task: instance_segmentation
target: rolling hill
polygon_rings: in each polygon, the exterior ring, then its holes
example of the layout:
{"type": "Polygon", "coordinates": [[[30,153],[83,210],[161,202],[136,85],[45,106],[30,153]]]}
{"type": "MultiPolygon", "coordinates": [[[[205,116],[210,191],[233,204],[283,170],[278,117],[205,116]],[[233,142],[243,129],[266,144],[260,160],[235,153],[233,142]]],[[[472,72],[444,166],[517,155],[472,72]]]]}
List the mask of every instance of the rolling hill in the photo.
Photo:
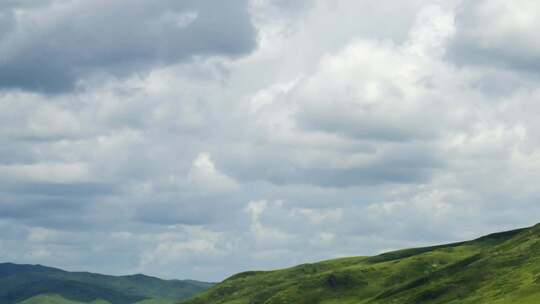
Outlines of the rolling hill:
{"type": "Polygon", "coordinates": [[[6,304],[23,303],[27,304],[40,303],[62,304],[77,303],[103,303],[118,304],[141,303],[173,303],[190,297],[209,288],[213,285],[209,283],[187,280],[164,280],[140,274],[125,276],[113,276],[84,272],[69,272],[54,268],[38,265],[21,265],[3,262],[0,266],[0,304],[6,304]]]}
{"type": "Polygon", "coordinates": [[[540,303],[540,224],[533,227],[488,235],[472,241],[422,248],[401,250],[370,257],[356,257],[336,259],[312,264],[305,264],[286,269],[273,271],[255,271],[240,273],[229,278],[205,292],[182,303],[187,304],[373,304],[434,304],[438,303],[453,304],[483,303],[504,304],[527,304],[540,303]]]}

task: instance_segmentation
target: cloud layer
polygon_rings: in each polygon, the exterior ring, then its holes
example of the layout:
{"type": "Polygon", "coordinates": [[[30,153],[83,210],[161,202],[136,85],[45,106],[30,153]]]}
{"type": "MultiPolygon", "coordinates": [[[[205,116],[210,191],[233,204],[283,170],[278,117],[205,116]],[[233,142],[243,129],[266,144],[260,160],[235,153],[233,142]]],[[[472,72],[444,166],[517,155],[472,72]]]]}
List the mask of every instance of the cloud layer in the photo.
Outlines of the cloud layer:
{"type": "Polygon", "coordinates": [[[468,239],[490,232],[537,223],[539,193],[535,181],[540,177],[539,92],[537,72],[536,11],[530,1],[383,1],[375,5],[370,1],[205,1],[135,1],[42,1],[10,1],[0,5],[0,260],[39,263],[74,269],[118,273],[143,272],[166,277],[220,280],[238,271],[290,266],[294,264],[349,255],[367,255],[393,249],[468,239]]]}
{"type": "Polygon", "coordinates": [[[0,36],[0,87],[51,93],[71,91],[79,84],[83,77],[93,75],[99,78],[110,76],[125,77],[135,73],[144,73],[154,68],[189,60],[196,56],[219,55],[235,57],[250,52],[255,45],[255,31],[248,16],[246,0],[238,0],[216,3],[212,1],[162,1],[158,2],[117,0],[113,1],[50,1],[46,4],[29,7],[25,3],[8,5],[3,11],[0,20],[6,28],[0,36]]]}

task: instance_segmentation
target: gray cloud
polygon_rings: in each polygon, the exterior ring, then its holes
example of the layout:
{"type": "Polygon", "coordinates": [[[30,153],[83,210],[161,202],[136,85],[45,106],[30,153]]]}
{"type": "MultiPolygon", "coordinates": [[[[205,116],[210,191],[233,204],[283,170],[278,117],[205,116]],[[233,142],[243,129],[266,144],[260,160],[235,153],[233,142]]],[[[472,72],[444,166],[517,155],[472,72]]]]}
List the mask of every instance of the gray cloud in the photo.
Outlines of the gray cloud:
{"type": "Polygon", "coordinates": [[[540,46],[534,34],[540,24],[537,20],[538,4],[530,1],[516,1],[510,4],[503,1],[486,1],[465,1],[459,8],[456,18],[456,34],[450,45],[448,52],[448,58],[460,65],[480,65],[493,66],[508,69],[514,69],[536,74],[540,68],[540,46]]]}
{"type": "Polygon", "coordinates": [[[305,109],[298,115],[298,123],[303,127],[307,129],[318,130],[325,132],[336,133],[359,139],[368,139],[386,141],[400,141],[421,140],[429,137],[434,130],[428,129],[424,129],[420,126],[415,130],[408,126],[402,121],[386,121],[381,117],[377,117],[374,115],[367,115],[360,113],[366,111],[358,107],[350,106],[341,107],[338,104],[330,109],[325,107],[318,109],[305,109]]]}
{"type": "Polygon", "coordinates": [[[250,52],[255,47],[255,32],[247,11],[247,1],[237,0],[225,3],[206,1],[162,1],[158,3],[143,1],[127,1],[55,2],[48,6],[24,8],[25,14],[13,20],[13,8],[4,8],[0,18],[0,22],[12,25],[0,36],[0,55],[3,59],[0,63],[0,87],[7,89],[18,89],[50,93],[71,91],[83,77],[93,75],[108,75],[124,77],[133,73],[144,72],[155,67],[181,62],[195,57],[208,55],[239,56],[250,52]]]}
{"type": "Polygon", "coordinates": [[[320,158],[318,162],[314,161],[308,165],[302,161],[291,157],[295,152],[285,150],[286,146],[275,150],[263,151],[269,147],[262,149],[254,148],[247,154],[234,155],[223,161],[223,170],[236,178],[245,182],[257,180],[271,182],[279,185],[300,184],[308,184],[325,187],[347,187],[365,185],[374,185],[388,183],[422,183],[428,181],[434,170],[444,167],[444,162],[433,148],[418,142],[412,144],[391,144],[379,151],[373,151],[365,153],[365,151],[332,151],[320,158]],[[349,157],[349,165],[339,165],[339,158],[346,164],[349,157]],[[364,160],[354,165],[355,158],[364,160]],[[257,157],[250,160],[250,155],[257,157]],[[337,162],[335,165],[327,162],[337,162]]]}
{"type": "Polygon", "coordinates": [[[85,198],[103,195],[110,195],[115,193],[115,187],[112,185],[100,183],[45,183],[18,183],[4,188],[3,191],[7,190],[12,193],[29,195],[60,196],[66,197],[77,196],[85,198]]]}

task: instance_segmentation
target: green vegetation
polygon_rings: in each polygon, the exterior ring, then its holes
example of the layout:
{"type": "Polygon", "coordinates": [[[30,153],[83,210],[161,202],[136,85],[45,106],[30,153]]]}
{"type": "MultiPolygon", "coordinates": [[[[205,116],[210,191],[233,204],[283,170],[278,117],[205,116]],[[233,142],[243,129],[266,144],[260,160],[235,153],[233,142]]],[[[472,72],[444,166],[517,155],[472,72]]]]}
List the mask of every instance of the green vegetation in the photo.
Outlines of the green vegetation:
{"type": "Polygon", "coordinates": [[[246,272],[235,275],[183,304],[369,304],[421,304],[425,303],[468,304],[490,303],[497,304],[525,304],[540,303],[540,224],[534,227],[489,235],[472,241],[431,247],[402,250],[371,257],[357,257],[337,259],[313,264],[306,264],[287,269],[264,272],[246,272]]]}
{"type": "MultiPolygon", "coordinates": [[[[24,301],[18,304],[111,304],[110,302],[102,300],[96,300],[88,303],[75,301],[66,299],[61,296],[54,294],[46,294],[35,296],[24,301]]],[[[177,301],[174,300],[160,299],[147,299],[133,304],[173,304],[177,301]]]]}
{"type": "MultiPolygon", "coordinates": [[[[47,294],[45,295],[39,295],[28,299],[22,302],[19,303],[22,304],[79,304],[83,302],[78,302],[66,299],[58,295],[52,294],[51,295],[47,294]]],[[[110,304],[109,302],[101,300],[96,300],[98,301],[93,301],[88,304],[110,304]]]]}
{"type": "Polygon", "coordinates": [[[22,302],[19,303],[24,304],[77,304],[82,302],[77,302],[69,300],[66,299],[58,295],[50,295],[46,294],[48,295],[39,295],[28,299],[22,302]]]}
{"type": "Polygon", "coordinates": [[[20,265],[8,263],[0,264],[0,304],[23,303],[27,304],[40,303],[52,303],[56,304],[87,303],[100,304],[104,303],[117,304],[143,303],[148,304],[169,304],[188,298],[209,288],[213,284],[195,281],[165,280],[139,274],[128,276],[111,276],[82,272],[67,272],[59,269],[36,265],[20,265]]]}

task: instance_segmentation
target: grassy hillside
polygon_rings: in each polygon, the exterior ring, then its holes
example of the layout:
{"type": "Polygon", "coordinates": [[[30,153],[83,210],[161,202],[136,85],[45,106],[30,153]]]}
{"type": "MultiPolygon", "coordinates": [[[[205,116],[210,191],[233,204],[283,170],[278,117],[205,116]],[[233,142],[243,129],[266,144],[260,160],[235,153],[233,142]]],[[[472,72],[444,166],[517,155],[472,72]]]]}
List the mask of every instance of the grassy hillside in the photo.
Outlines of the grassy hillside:
{"type": "MultiPolygon", "coordinates": [[[[102,300],[97,300],[89,302],[80,302],[67,299],[59,295],[53,294],[43,294],[41,295],[35,296],[18,303],[21,304],[110,304],[110,302],[102,300]]],[[[173,304],[177,302],[175,300],[159,299],[147,299],[142,301],[134,303],[137,304],[173,304]]]]}
{"type": "MultiPolygon", "coordinates": [[[[97,300],[89,302],[80,302],[67,299],[59,295],[53,294],[43,294],[27,299],[23,302],[19,302],[19,304],[110,304],[110,302],[102,300],[97,300]]],[[[173,300],[159,299],[147,299],[142,301],[134,303],[137,304],[173,304],[177,301],[173,300]]]]}
{"type": "MultiPolygon", "coordinates": [[[[78,302],[66,299],[61,296],[53,294],[48,294],[44,295],[39,295],[28,299],[22,302],[19,303],[23,304],[80,304],[83,302],[78,302]]],[[[97,300],[89,303],[90,304],[110,304],[109,302],[101,300],[97,300]]]]}
{"type": "Polygon", "coordinates": [[[119,276],[111,276],[82,272],[67,272],[59,269],[36,265],[20,265],[8,263],[0,264],[0,304],[8,304],[32,301],[28,303],[60,303],[88,303],[99,300],[114,304],[128,304],[147,300],[145,304],[176,301],[188,298],[211,287],[212,283],[207,283],[188,280],[184,281],[176,280],[164,280],[143,275],[119,276]]]}
{"type": "Polygon", "coordinates": [[[237,274],[183,304],[192,304],[361,304],[387,304],[426,303],[466,304],[470,303],[519,304],[540,303],[540,225],[530,228],[511,231],[489,235],[472,241],[424,248],[401,250],[372,257],[357,257],[337,259],[313,264],[306,264],[287,269],[267,272],[255,271],[237,274]]]}

